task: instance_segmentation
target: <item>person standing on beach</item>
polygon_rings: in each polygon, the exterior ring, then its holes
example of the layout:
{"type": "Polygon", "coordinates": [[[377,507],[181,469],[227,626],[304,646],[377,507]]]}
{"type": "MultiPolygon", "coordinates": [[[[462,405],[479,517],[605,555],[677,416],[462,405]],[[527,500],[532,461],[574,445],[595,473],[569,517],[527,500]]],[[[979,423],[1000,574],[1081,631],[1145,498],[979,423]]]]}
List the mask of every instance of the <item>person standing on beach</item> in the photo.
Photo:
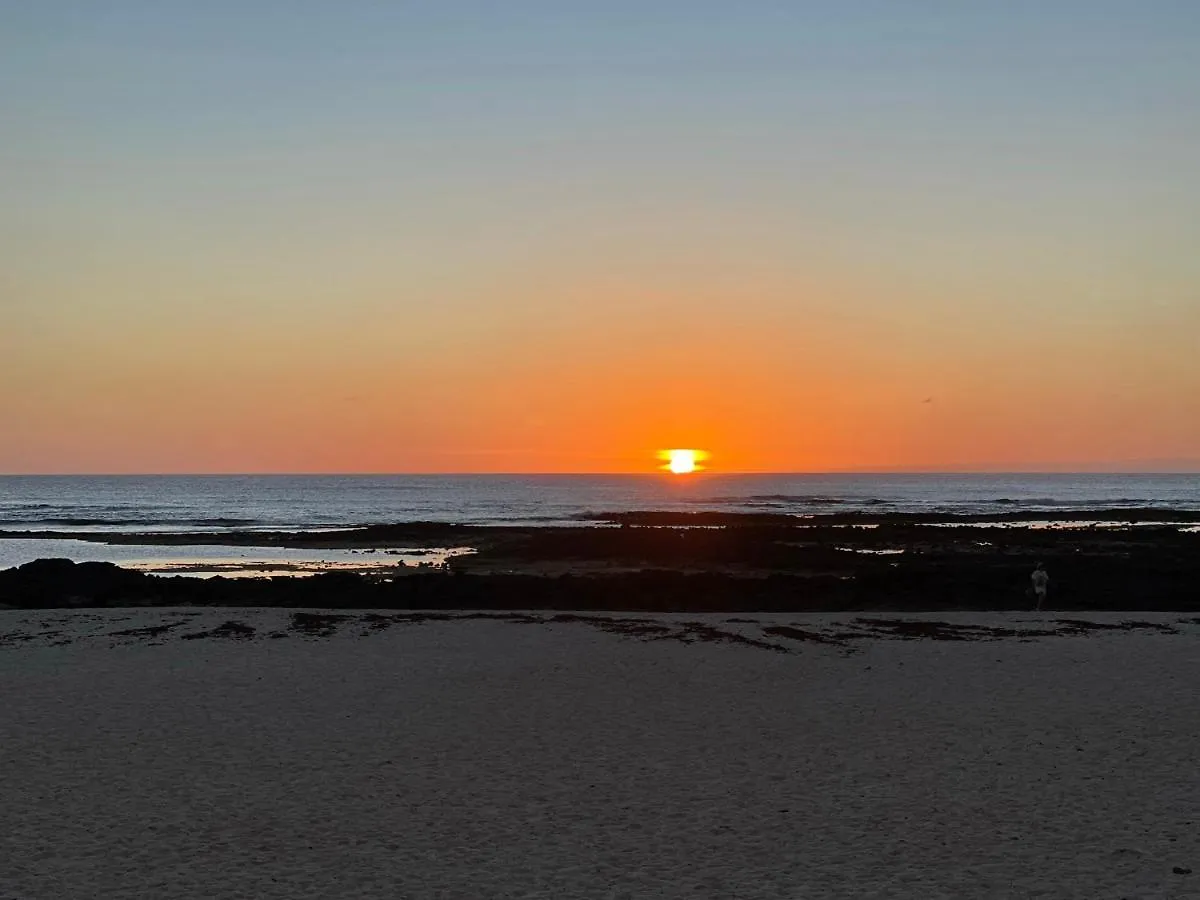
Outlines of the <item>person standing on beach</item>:
{"type": "Polygon", "coordinates": [[[1041,610],[1047,594],[1049,577],[1043,563],[1038,563],[1031,577],[1033,591],[1036,598],[1036,609],[1041,610]]]}

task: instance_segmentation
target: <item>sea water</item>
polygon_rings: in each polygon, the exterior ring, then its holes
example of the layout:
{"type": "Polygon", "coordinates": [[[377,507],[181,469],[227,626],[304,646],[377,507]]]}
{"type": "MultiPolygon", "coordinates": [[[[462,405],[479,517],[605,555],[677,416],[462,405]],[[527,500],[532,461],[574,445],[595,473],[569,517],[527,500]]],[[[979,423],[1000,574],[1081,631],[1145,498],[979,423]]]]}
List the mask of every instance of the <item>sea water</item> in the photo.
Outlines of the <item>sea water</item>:
{"type": "MultiPolygon", "coordinates": [[[[271,475],[135,476],[0,476],[0,530],[96,532],[156,532],[336,528],[358,525],[420,521],[490,524],[564,525],[592,521],[601,513],[641,510],[749,512],[804,514],[838,511],[985,513],[1016,510],[1054,512],[1094,509],[1149,508],[1200,510],[1200,474],[697,474],[678,476],[664,475],[271,475]]],[[[199,559],[262,562],[265,556],[241,548],[118,546],[59,540],[43,546],[28,540],[0,540],[0,569],[46,555],[137,564],[160,561],[165,565],[199,559]]],[[[290,562],[349,563],[348,551],[301,551],[290,562]]]]}
{"type": "Polygon", "coordinates": [[[700,473],[689,475],[553,475],[519,476],[481,475],[0,476],[0,529],[162,531],[264,528],[293,529],[418,521],[454,522],[472,524],[562,524],[584,522],[600,513],[639,510],[811,513],[838,511],[985,513],[1016,509],[1042,511],[1112,508],[1200,509],[1200,474],[944,474],[856,474],[732,475],[700,473]]]}

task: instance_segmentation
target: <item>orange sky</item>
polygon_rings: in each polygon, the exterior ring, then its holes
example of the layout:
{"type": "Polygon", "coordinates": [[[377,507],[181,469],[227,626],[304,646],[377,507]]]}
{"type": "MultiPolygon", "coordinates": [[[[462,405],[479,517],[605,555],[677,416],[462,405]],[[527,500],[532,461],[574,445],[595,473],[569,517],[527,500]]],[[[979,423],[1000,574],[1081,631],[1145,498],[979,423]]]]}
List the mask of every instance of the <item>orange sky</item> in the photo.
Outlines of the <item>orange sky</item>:
{"type": "Polygon", "coordinates": [[[641,5],[473,6],[469,16],[408,3],[283,7],[213,3],[153,6],[116,0],[99,8],[27,3],[0,12],[0,99],[10,111],[0,168],[0,472],[653,472],[660,447],[705,447],[714,471],[793,471],[906,468],[1200,470],[1200,179],[1196,175],[1200,18],[1179,5],[1133,16],[1081,2],[1009,10],[1001,5],[853,4],[664,4],[650,17],[641,5]]]}
{"type": "Polygon", "coordinates": [[[621,472],[654,470],[656,449],[678,446],[708,448],[717,471],[802,471],[857,468],[1087,468],[1098,461],[1137,468],[1176,468],[1200,442],[1195,392],[1179,389],[1192,374],[1180,364],[1188,337],[1179,330],[1175,352],[1150,357],[1110,325],[1066,338],[1031,311],[1021,315],[1029,329],[1013,328],[1011,311],[982,333],[952,314],[908,323],[898,303],[889,314],[847,288],[806,284],[639,292],[634,286],[610,283],[597,290],[546,287],[539,309],[485,321],[416,322],[401,314],[356,318],[323,315],[318,323],[281,314],[273,322],[239,318],[235,310],[192,309],[177,318],[112,323],[102,316],[55,324],[54,352],[36,356],[19,343],[6,351],[4,468],[10,471],[347,471],[621,472]],[[775,307],[774,291],[814,299],[775,307]]]}

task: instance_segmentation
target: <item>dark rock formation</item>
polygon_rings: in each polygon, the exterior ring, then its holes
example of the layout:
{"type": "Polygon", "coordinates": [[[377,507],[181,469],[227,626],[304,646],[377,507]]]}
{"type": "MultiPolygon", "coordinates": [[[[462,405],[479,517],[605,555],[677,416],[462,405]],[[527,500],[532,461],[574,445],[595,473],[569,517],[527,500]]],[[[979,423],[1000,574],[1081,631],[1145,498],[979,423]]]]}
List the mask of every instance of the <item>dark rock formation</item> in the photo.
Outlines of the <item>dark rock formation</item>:
{"type": "Polygon", "coordinates": [[[158,594],[158,580],[140,573],[102,562],[75,563],[65,559],[40,559],[17,568],[0,571],[0,602],[20,608],[78,607],[136,605],[155,599],[158,594]]]}
{"type": "MultiPolygon", "coordinates": [[[[507,528],[470,529],[421,523],[368,529],[372,540],[418,533],[464,541],[478,533],[478,554],[453,560],[449,571],[405,569],[371,576],[336,572],[305,578],[239,579],[149,576],[109,564],[43,560],[0,572],[0,605],[22,608],[153,605],[260,606],[312,609],[644,611],[651,612],[720,612],[1010,610],[1032,609],[1029,577],[1035,563],[1044,561],[1051,575],[1048,609],[1200,611],[1200,533],[1159,525],[1124,528],[938,527],[894,516],[872,528],[764,523],[758,517],[721,527],[507,528]]],[[[340,532],[337,541],[359,540],[340,532]]]]}

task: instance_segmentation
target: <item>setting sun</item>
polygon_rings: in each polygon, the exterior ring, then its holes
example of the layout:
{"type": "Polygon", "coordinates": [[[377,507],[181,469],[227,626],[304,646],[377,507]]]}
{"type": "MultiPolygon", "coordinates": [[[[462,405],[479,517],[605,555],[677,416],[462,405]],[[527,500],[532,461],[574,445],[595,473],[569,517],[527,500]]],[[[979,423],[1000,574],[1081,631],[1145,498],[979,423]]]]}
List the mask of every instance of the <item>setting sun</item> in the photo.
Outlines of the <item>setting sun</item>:
{"type": "Polygon", "coordinates": [[[669,449],[658,452],[659,458],[667,461],[663,468],[675,474],[686,474],[694,472],[701,468],[698,463],[707,458],[708,454],[704,451],[692,449],[669,449]]]}

